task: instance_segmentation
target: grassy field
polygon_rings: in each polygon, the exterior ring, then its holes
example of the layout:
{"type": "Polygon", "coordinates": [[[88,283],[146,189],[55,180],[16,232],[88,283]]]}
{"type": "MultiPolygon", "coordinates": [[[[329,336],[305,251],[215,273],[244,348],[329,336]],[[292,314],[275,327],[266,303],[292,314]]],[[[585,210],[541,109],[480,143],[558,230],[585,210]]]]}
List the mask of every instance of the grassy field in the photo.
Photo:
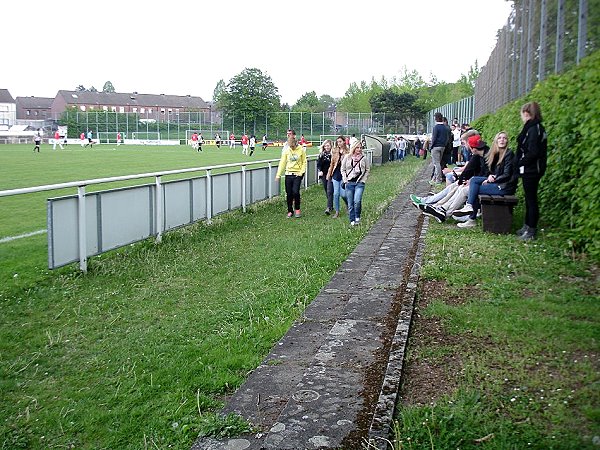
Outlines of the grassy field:
{"type": "MultiPolygon", "coordinates": [[[[539,240],[524,244],[511,236],[499,236],[475,230],[460,230],[452,223],[439,224],[432,221],[427,234],[426,251],[418,302],[411,335],[396,431],[395,449],[526,449],[591,449],[600,446],[600,270],[581,255],[564,254],[564,236],[554,230],[542,230],[539,240]]],[[[517,210],[516,226],[522,223],[522,205],[517,210]]]]}
{"type": "MultiPolygon", "coordinates": [[[[45,268],[46,249],[42,235],[0,245],[2,281],[0,291],[0,448],[73,448],[94,449],[189,448],[199,432],[234,431],[245,424],[216,420],[214,413],[224,399],[262,359],[324,285],[401,188],[423,164],[413,159],[374,169],[364,196],[363,226],[350,229],[345,216],[337,220],[323,214],[325,199],[322,189],[316,186],[303,193],[303,218],[289,220],[281,197],[251,208],[244,214],[239,211],[218,217],[210,227],[202,223],[165,234],[159,246],[148,240],[90,259],[88,275],[82,275],[73,265],[49,273],[45,268]],[[15,263],[6,263],[9,252],[15,263]]],[[[150,171],[142,162],[148,148],[143,148],[126,163],[124,156],[120,165],[136,164],[134,171],[150,171]]],[[[172,166],[155,166],[157,171],[184,163],[172,161],[186,149],[168,150],[164,156],[172,166]]],[[[185,155],[192,162],[208,153],[185,155]]],[[[57,181],[48,177],[44,182],[57,181]]]]}

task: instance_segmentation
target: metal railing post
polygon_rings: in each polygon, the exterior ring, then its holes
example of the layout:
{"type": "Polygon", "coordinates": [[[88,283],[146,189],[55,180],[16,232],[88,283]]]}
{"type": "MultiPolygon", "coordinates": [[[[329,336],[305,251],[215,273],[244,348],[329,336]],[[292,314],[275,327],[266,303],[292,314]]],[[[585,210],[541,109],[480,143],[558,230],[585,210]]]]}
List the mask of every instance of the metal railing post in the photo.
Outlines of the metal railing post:
{"type": "Polygon", "coordinates": [[[78,236],[79,254],[80,270],[85,273],[87,273],[87,243],[86,220],[85,195],[85,185],[81,186],[78,186],[78,236]]]}
{"type": "Polygon", "coordinates": [[[161,177],[157,176],[155,179],[155,191],[156,197],[155,201],[156,211],[155,217],[157,230],[156,243],[160,243],[162,239],[163,225],[164,219],[163,206],[162,186],[161,181],[161,177]]]}
{"type": "Polygon", "coordinates": [[[207,168],[206,173],[206,204],[207,212],[206,210],[207,220],[208,224],[212,223],[212,183],[211,170],[207,168]]]}
{"type": "Polygon", "coordinates": [[[268,177],[267,175],[268,181],[268,186],[269,198],[271,198],[273,197],[272,190],[272,165],[270,161],[268,164],[268,177]]]}
{"type": "Polygon", "coordinates": [[[246,166],[242,165],[242,193],[242,211],[246,213],[246,166]]]}

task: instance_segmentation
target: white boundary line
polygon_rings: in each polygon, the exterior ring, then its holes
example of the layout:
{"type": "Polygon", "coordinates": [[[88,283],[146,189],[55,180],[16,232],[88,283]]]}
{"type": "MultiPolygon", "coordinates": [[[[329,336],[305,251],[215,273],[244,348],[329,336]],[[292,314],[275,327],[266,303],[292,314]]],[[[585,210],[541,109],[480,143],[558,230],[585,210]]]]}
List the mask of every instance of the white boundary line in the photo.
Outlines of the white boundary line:
{"type": "Polygon", "coordinates": [[[19,239],[33,236],[46,233],[48,231],[45,229],[41,229],[43,230],[38,230],[33,232],[27,233],[20,235],[15,236],[11,236],[0,239],[0,244],[10,242],[19,239]]]}

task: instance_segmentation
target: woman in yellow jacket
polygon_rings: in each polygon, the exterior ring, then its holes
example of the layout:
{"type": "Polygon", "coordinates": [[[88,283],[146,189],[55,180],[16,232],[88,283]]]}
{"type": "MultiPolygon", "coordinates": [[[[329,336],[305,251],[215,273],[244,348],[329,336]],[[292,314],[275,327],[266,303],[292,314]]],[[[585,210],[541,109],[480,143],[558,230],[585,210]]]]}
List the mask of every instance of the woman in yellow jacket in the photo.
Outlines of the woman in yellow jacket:
{"type": "Polygon", "coordinates": [[[276,180],[280,179],[281,175],[285,173],[285,185],[287,205],[288,210],[287,217],[301,217],[300,202],[300,193],[301,183],[307,167],[306,151],[304,147],[298,144],[295,133],[291,132],[288,136],[287,144],[283,149],[281,158],[276,175],[276,180]]]}

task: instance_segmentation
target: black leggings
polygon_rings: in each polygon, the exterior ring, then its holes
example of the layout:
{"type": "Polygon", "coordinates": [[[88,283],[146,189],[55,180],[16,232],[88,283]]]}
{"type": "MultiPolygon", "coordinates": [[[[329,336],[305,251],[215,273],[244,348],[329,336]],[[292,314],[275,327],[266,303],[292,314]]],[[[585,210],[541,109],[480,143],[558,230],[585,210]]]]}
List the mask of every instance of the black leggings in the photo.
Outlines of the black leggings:
{"type": "Polygon", "coordinates": [[[286,198],[287,202],[288,212],[294,212],[294,209],[300,210],[300,193],[301,183],[304,176],[289,175],[285,175],[285,182],[286,198]]]}
{"type": "Polygon", "coordinates": [[[540,178],[536,176],[536,177],[522,177],[525,200],[525,224],[532,228],[537,228],[539,218],[538,195],[538,189],[540,178]]]}

